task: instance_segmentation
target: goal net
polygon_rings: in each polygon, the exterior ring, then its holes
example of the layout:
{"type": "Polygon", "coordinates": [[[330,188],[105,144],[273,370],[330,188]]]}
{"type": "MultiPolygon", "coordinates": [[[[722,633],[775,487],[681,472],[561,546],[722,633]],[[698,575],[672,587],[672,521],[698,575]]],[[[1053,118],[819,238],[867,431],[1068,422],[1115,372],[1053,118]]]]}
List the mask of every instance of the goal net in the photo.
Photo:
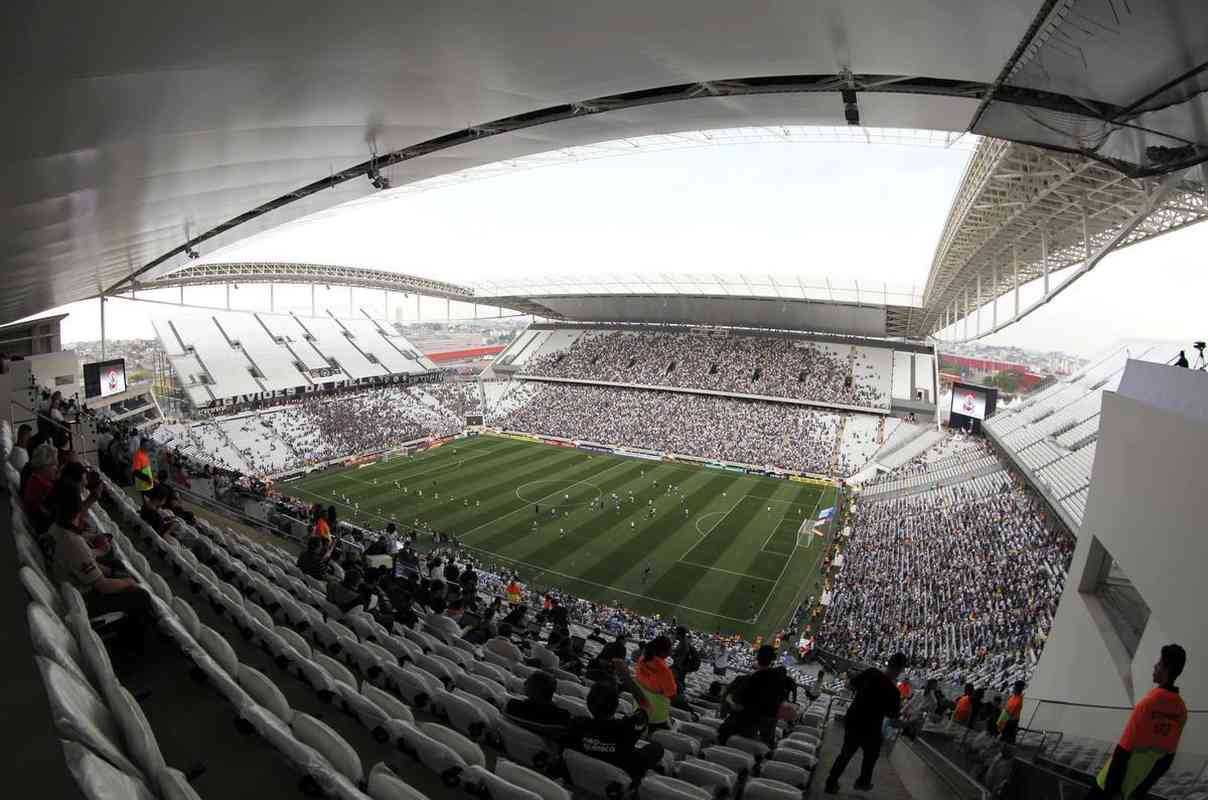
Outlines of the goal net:
{"type": "Polygon", "coordinates": [[[816,535],[813,529],[814,520],[806,519],[801,524],[797,532],[797,541],[796,543],[798,547],[810,547],[812,542],[816,535]]]}

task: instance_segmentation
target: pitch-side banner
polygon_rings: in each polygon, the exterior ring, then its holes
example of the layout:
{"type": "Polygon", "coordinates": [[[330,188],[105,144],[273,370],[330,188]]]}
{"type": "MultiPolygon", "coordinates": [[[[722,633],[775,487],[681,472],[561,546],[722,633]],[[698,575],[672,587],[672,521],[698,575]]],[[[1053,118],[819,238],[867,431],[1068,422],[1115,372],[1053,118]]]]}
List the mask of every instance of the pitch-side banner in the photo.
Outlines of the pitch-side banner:
{"type": "Polygon", "coordinates": [[[953,390],[951,412],[980,420],[985,420],[986,396],[983,392],[962,388],[953,390]]]}

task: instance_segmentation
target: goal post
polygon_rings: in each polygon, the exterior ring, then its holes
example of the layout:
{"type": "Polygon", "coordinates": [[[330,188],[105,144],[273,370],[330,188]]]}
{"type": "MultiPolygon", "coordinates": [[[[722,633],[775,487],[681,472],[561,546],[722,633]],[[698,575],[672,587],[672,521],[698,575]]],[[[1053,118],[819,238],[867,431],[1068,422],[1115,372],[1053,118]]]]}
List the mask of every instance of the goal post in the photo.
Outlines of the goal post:
{"type": "Polygon", "coordinates": [[[806,548],[810,547],[815,536],[813,528],[814,519],[806,519],[801,524],[797,532],[797,537],[796,546],[806,548]]]}

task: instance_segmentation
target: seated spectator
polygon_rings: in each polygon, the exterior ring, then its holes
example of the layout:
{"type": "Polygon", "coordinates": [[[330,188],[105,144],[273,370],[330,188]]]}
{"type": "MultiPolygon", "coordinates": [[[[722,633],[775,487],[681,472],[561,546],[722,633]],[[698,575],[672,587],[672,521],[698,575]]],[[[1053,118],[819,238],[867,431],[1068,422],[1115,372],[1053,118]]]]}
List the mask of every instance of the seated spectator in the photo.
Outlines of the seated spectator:
{"type": "Polygon", "coordinates": [[[300,555],[297,562],[297,567],[307,576],[320,580],[324,580],[328,571],[328,562],[323,555],[324,542],[318,537],[309,537],[306,541],[306,548],[300,555]]]}
{"type": "MultiPolygon", "coordinates": [[[[570,720],[565,746],[623,769],[637,782],[649,770],[657,767],[662,760],[664,748],[654,741],[637,748],[640,735],[648,724],[646,713],[639,708],[634,714],[619,718],[615,717],[619,704],[617,687],[610,681],[600,681],[593,685],[585,701],[591,714],[591,719],[575,717],[570,720]]],[[[626,666],[621,662],[620,667],[628,674],[626,666]]]]}
{"type": "Polygon", "coordinates": [[[44,532],[50,527],[53,520],[51,512],[45,508],[45,503],[50,494],[58,475],[59,457],[57,450],[50,443],[45,443],[34,449],[27,467],[27,472],[21,488],[21,504],[38,534],[44,532]]]}
{"type": "Polygon", "coordinates": [[[58,480],[46,503],[47,507],[52,508],[56,505],[55,495],[61,491],[73,491],[78,495],[86,495],[83,502],[83,514],[87,514],[99,499],[102,493],[102,484],[98,473],[77,460],[72,460],[60,468],[58,480]]]}
{"type": "Polygon", "coordinates": [[[511,625],[505,621],[498,626],[498,634],[485,643],[484,648],[506,659],[519,663],[523,662],[523,656],[519,648],[511,641],[512,629],[511,625]]]}
{"type": "Polygon", "coordinates": [[[142,493],[143,502],[139,512],[140,518],[159,534],[164,535],[168,529],[171,522],[163,511],[167,497],[166,488],[163,484],[157,484],[151,489],[142,493]]]}
{"type": "Polygon", "coordinates": [[[196,525],[196,518],[194,514],[183,506],[180,496],[174,488],[169,485],[164,485],[164,499],[163,506],[166,510],[171,511],[173,515],[182,520],[189,525],[196,525]]]}
{"type": "Polygon", "coordinates": [[[556,679],[550,674],[540,669],[531,673],[525,681],[525,699],[511,698],[506,705],[504,711],[509,720],[540,735],[555,739],[561,739],[571,718],[569,712],[552,703],[557,687],[556,679]]]}
{"type": "Polygon", "coordinates": [[[31,427],[27,424],[20,424],[14,445],[9,457],[9,462],[19,474],[28,462],[30,457],[28,449],[32,433],[31,427]]]}
{"type": "Polygon", "coordinates": [[[771,739],[781,706],[788,698],[790,691],[790,680],[784,667],[774,666],[777,652],[771,645],[762,645],[758,651],[756,657],[757,668],[754,672],[736,679],[731,683],[728,693],[728,702],[733,711],[719,728],[718,737],[719,743],[724,744],[731,735],[759,736],[772,747],[771,739]]]}
{"type": "Polygon", "coordinates": [[[443,638],[449,640],[460,638],[462,634],[460,620],[464,612],[462,601],[454,598],[442,611],[435,610],[425,618],[425,624],[443,638]]]}
{"type": "Polygon", "coordinates": [[[360,567],[351,567],[345,571],[343,579],[339,581],[331,580],[327,582],[326,591],[327,600],[345,613],[363,604],[364,600],[361,590],[363,575],[360,567]]]}
{"type": "Polygon", "coordinates": [[[57,580],[67,580],[82,592],[90,617],[119,611],[125,614],[120,635],[121,642],[136,653],[142,653],[144,632],[151,619],[151,604],[149,596],[131,577],[119,577],[115,571],[98,563],[94,549],[89,540],[94,533],[84,527],[83,502],[78,494],[64,491],[56,499],[54,523],[48,532],[53,546],[52,569],[57,580]]]}

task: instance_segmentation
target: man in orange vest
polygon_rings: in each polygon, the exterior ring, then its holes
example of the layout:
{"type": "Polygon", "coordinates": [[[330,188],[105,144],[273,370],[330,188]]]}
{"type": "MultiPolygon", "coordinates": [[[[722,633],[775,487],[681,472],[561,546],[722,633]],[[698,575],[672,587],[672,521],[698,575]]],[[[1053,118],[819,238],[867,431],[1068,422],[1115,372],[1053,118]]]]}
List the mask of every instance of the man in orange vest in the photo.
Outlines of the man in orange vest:
{"type": "Polygon", "coordinates": [[[1017,681],[1013,686],[1013,693],[1008,699],[997,721],[997,727],[1001,740],[1006,743],[1015,743],[1023,705],[1023,693],[1025,686],[1024,681],[1017,681]]]}
{"type": "Polygon", "coordinates": [[[132,476],[135,487],[141,492],[148,492],[154,485],[154,474],[151,467],[150,459],[146,451],[150,441],[144,438],[140,442],[139,446],[132,459],[132,476]]]}
{"type": "Polygon", "coordinates": [[[522,589],[514,577],[509,583],[506,589],[509,603],[516,605],[522,601],[522,589]]]}
{"type": "Polygon", "coordinates": [[[974,699],[975,689],[972,683],[966,683],[964,693],[958,700],[955,707],[952,719],[956,723],[968,726],[972,724],[972,719],[974,707],[974,699]]]}
{"type": "Polygon", "coordinates": [[[1152,681],[1158,685],[1149,691],[1134,708],[1115,749],[1097,777],[1097,784],[1087,796],[1087,800],[1146,798],[1151,787],[1168,771],[1173,762],[1188,715],[1185,704],[1174,682],[1185,668],[1186,652],[1179,644],[1170,644],[1161,648],[1160,658],[1153,668],[1152,681]]]}

